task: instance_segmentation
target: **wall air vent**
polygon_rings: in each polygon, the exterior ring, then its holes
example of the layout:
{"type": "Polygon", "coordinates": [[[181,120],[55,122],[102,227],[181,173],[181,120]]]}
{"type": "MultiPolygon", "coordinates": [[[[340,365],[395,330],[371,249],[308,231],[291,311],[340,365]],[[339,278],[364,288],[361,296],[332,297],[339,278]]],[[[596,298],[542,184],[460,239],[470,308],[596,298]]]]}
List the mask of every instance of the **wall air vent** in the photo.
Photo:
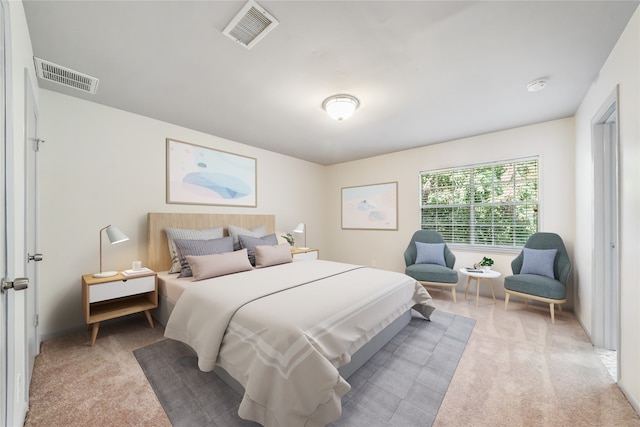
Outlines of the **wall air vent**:
{"type": "Polygon", "coordinates": [[[95,94],[97,90],[99,79],[87,75],[36,57],[34,57],[34,61],[36,69],[37,76],[42,79],[86,92],[91,94],[95,94]]]}
{"type": "Polygon", "coordinates": [[[279,23],[273,16],[260,6],[254,0],[249,0],[225,28],[222,33],[246,48],[250,49],[279,23]]]}

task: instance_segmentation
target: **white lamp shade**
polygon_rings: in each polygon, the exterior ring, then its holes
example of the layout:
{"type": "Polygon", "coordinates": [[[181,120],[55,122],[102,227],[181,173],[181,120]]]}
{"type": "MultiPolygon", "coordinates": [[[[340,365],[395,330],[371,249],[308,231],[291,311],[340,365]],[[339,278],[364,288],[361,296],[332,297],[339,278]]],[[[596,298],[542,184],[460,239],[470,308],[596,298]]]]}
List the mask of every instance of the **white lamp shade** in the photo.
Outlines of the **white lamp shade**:
{"type": "Polygon", "coordinates": [[[304,232],[304,247],[300,247],[297,249],[303,249],[305,250],[309,248],[307,247],[306,246],[306,224],[304,223],[299,223],[293,231],[295,233],[303,234],[304,232]]]}
{"type": "Polygon", "coordinates": [[[115,226],[111,225],[106,228],[106,233],[109,240],[112,244],[118,243],[129,240],[129,237],[127,236],[118,228],[115,226]]]}
{"type": "Polygon", "coordinates": [[[100,242],[100,272],[93,275],[93,277],[99,278],[103,278],[115,276],[119,272],[115,271],[102,271],[102,231],[106,231],[107,236],[111,244],[114,244],[129,240],[129,237],[123,233],[120,229],[112,225],[103,228],[99,230],[100,242]]]}
{"type": "Polygon", "coordinates": [[[358,99],[350,95],[335,95],[325,99],[322,105],[323,107],[330,117],[336,120],[341,121],[345,120],[351,117],[360,104],[358,99]]]}

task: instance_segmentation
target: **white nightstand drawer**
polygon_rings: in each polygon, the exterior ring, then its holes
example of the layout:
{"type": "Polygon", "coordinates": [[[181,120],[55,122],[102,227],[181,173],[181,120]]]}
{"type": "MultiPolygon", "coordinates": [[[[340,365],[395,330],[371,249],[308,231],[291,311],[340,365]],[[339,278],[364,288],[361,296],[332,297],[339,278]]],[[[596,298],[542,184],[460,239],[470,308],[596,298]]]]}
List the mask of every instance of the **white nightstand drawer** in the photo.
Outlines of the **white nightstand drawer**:
{"type": "Polygon", "coordinates": [[[147,276],[122,280],[99,284],[89,286],[89,301],[90,303],[108,300],[143,293],[155,291],[155,275],[147,276]]]}
{"type": "Polygon", "coordinates": [[[317,260],[318,258],[318,251],[316,250],[309,250],[311,251],[299,252],[293,254],[293,259],[296,260],[317,260]]]}

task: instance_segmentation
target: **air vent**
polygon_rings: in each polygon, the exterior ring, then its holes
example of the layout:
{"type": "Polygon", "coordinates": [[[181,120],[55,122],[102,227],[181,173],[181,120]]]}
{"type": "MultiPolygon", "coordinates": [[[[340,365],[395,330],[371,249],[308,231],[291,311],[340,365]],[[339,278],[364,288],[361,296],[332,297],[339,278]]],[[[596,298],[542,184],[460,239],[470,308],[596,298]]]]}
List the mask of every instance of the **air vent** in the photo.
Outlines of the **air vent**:
{"type": "Polygon", "coordinates": [[[95,94],[97,90],[99,79],[87,75],[36,57],[34,57],[34,61],[36,69],[37,76],[42,79],[83,91],[88,93],[95,94]]]}
{"type": "Polygon", "coordinates": [[[249,0],[225,28],[222,33],[246,48],[250,49],[279,23],[273,16],[260,6],[254,0],[249,0]]]}

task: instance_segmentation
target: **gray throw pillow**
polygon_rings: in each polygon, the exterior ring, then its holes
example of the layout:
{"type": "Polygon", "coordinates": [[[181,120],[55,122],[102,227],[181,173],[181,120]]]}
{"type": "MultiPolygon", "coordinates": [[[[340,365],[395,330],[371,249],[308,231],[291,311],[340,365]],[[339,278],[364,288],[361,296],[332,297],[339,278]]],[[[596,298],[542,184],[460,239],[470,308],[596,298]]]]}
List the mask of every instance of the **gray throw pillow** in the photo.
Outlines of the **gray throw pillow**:
{"type": "Polygon", "coordinates": [[[532,274],[539,275],[555,279],[554,274],[554,261],[557,253],[557,249],[537,249],[523,248],[523,260],[522,267],[519,274],[532,274]]]}
{"type": "Polygon", "coordinates": [[[229,252],[233,252],[233,241],[231,237],[224,237],[219,239],[203,240],[177,239],[174,241],[178,251],[182,268],[180,273],[179,278],[186,277],[191,277],[193,274],[186,258],[188,256],[200,256],[218,254],[229,252]]]}
{"type": "Polygon", "coordinates": [[[444,254],[444,243],[424,243],[415,241],[417,253],[415,264],[436,264],[446,266],[444,254]]]}
{"type": "Polygon", "coordinates": [[[275,234],[271,234],[266,236],[260,237],[256,237],[244,235],[238,235],[240,245],[242,249],[246,248],[248,252],[248,257],[250,262],[252,266],[255,266],[255,246],[262,245],[278,245],[277,238],[275,234]]]}

